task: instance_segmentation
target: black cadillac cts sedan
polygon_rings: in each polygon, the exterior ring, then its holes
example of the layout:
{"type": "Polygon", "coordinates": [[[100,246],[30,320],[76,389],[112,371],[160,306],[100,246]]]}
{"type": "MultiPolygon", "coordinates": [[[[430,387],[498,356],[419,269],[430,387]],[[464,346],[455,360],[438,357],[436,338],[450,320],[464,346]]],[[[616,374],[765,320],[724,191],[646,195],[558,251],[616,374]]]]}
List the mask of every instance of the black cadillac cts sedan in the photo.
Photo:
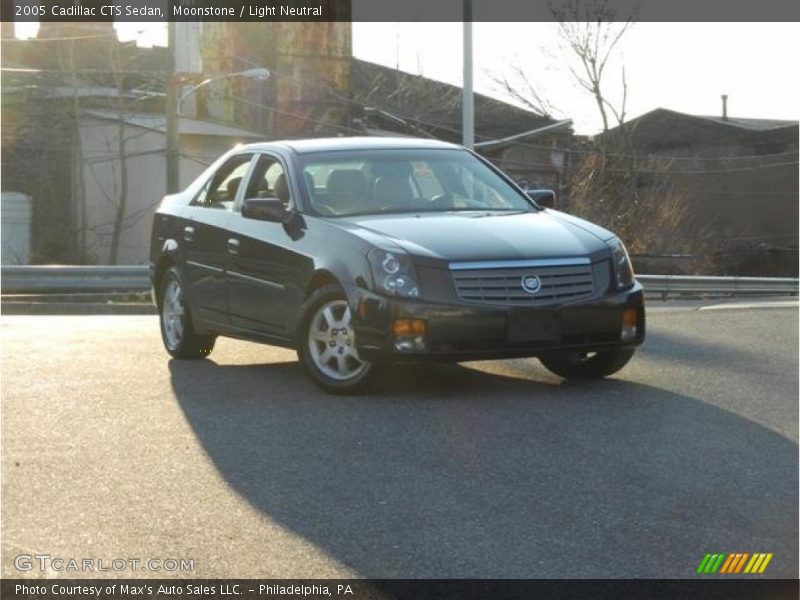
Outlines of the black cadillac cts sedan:
{"type": "Polygon", "coordinates": [[[379,138],[338,138],[243,145],[225,154],[183,192],[165,197],[155,216],[151,247],[151,274],[164,345],[173,358],[196,359],[208,356],[220,335],[294,348],[312,380],[328,392],[351,393],[367,386],[381,363],[404,361],[456,361],[536,356],[548,369],[565,378],[599,378],[618,372],[630,359],[646,333],[643,292],[636,280],[624,245],[611,232],[583,220],[538,205],[493,165],[460,146],[430,140],[379,138]]]}

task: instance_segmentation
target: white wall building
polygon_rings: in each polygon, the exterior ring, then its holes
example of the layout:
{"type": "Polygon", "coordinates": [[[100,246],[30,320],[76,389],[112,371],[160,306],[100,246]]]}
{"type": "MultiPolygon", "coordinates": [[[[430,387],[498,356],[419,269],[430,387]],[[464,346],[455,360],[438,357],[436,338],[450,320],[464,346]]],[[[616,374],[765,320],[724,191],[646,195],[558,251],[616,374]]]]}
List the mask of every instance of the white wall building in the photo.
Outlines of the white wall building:
{"type": "Polygon", "coordinates": [[[0,222],[2,226],[0,233],[0,243],[1,247],[0,256],[3,265],[25,265],[29,264],[31,241],[32,211],[31,196],[17,192],[3,192],[0,198],[0,222]]]}
{"type": "MultiPolygon", "coordinates": [[[[82,233],[79,243],[84,246],[88,262],[108,264],[115,222],[121,196],[121,163],[119,159],[120,117],[116,111],[87,110],[82,113],[80,123],[81,156],[76,156],[73,197],[74,221],[82,233]]],[[[147,263],[153,214],[158,204],[165,194],[166,180],[166,122],[163,114],[125,114],[122,118],[122,134],[126,141],[127,191],[122,232],[117,259],[117,264],[142,264],[147,263]]],[[[185,187],[219,156],[237,144],[257,141],[262,136],[248,131],[201,121],[182,118],[180,122],[181,145],[180,178],[181,188],[185,187]]]]}

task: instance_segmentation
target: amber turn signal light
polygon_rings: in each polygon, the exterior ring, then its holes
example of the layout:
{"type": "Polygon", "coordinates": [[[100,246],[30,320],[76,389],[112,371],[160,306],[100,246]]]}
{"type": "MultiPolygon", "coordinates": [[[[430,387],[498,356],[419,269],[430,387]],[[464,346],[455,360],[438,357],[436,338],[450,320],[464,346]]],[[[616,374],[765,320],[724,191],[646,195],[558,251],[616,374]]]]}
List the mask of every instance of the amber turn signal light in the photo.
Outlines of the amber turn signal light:
{"type": "Polygon", "coordinates": [[[623,313],[620,337],[623,342],[629,342],[634,340],[637,334],[637,328],[638,312],[636,308],[626,308],[623,313]]]}
{"type": "Polygon", "coordinates": [[[396,337],[418,336],[427,334],[427,324],[425,320],[417,319],[399,319],[394,321],[393,326],[393,332],[396,337]]]}
{"type": "Polygon", "coordinates": [[[637,323],[637,308],[628,308],[624,310],[623,317],[623,326],[631,327],[635,327],[637,323]]]}

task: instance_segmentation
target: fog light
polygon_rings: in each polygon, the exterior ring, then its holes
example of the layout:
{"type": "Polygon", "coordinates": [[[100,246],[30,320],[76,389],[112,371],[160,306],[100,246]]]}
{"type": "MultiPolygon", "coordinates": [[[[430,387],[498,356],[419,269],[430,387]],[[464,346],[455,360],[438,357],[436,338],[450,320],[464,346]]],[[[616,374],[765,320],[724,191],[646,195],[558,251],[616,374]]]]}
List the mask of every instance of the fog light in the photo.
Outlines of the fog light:
{"type": "Polygon", "coordinates": [[[418,336],[414,337],[400,337],[395,340],[394,345],[395,352],[423,352],[426,348],[425,338],[422,336],[418,336]]]}
{"type": "Polygon", "coordinates": [[[427,331],[427,324],[425,320],[417,319],[399,319],[394,321],[393,326],[393,332],[396,337],[419,336],[424,336],[427,331]]]}
{"type": "Polygon", "coordinates": [[[394,347],[395,351],[400,352],[414,352],[414,342],[412,338],[402,338],[394,341],[394,347]]]}
{"type": "Polygon", "coordinates": [[[414,347],[416,351],[424,351],[426,347],[425,340],[426,339],[422,336],[418,336],[414,338],[414,347]]]}
{"type": "Polygon", "coordinates": [[[631,341],[636,337],[637,329],[638,312],[636,308],[626,308],[623,313],[621,335],[621,341],[626,342],[631,341]]]}

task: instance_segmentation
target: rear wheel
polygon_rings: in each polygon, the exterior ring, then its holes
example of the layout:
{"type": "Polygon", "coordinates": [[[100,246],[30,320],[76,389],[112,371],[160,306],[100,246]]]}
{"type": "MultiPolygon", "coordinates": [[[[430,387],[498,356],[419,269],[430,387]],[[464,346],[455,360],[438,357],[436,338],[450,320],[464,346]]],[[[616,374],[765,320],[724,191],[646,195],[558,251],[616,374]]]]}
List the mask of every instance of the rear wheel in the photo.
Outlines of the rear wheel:
{"type": "Polygon", "coordinates": [[[213,349],[216,337],[212,335],[199,335],[195,333],[192,323],[185,291],[184,279],[181,271],[176,267],[171,267],[164,275],[161,280],[161,288],[159,312],[162,338],[165,347],[169,354],[176,358],[183,359],[201,359],[209,355],[213,349]]]}
{"type": "Polygon", "coordinates": [[[598,379],[614,374],[623,368],[630,360],[634,354],[634,349],[620,349],[607,351],[589,353],[583,352],[561,352],[541,356],[540,360],[547,369],[560,376],[567,379],[598,379]]]}
{"type": "Polygon", "coordinates": [[[313,381],[325,391],[336,394],[356,393],[365,390],[374,380],[375,368],[373,364],[360,358],[357,348],[350,307],[342,290],[337,285],[328,285],[313,293],[303,307],[301,325],[299,333],[298,357],[313,381]]]}

